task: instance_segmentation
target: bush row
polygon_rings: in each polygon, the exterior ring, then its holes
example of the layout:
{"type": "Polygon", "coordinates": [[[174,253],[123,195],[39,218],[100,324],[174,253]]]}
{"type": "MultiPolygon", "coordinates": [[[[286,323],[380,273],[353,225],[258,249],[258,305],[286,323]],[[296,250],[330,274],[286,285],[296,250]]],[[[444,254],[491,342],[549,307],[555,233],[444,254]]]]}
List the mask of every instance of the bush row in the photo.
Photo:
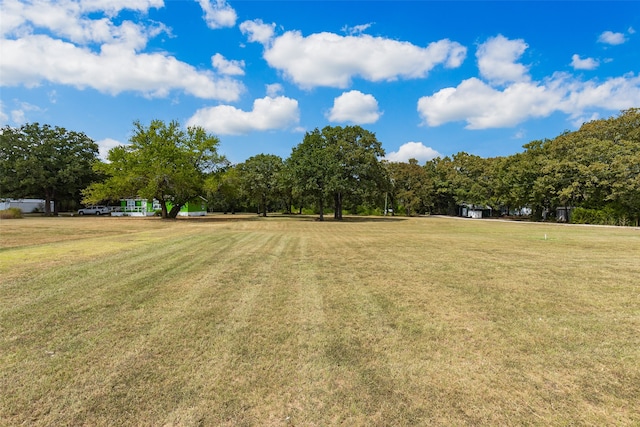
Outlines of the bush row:
{"type": "Polygon", "coordinates": [[[582,224],[610,225],[625,226],[630,225],[630,218],[623,212],[612,207],[606,207],[602,209],[592,209],[577,207],[571,212],[571,223],[582,224]]]}

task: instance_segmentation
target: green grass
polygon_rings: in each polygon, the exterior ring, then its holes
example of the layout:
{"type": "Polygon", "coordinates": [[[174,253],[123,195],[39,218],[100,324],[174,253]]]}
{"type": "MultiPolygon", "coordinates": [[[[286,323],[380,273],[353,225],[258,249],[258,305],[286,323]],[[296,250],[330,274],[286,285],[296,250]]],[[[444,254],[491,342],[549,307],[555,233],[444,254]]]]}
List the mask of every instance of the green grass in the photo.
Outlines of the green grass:
{"type": "Polygon", "coordinates": [[[640,230],[631,228],[587,227],[433,218],[348,218],[343,222],[315,222],[312,218],[211,216],[201,219],[170,221],[122,218],[32,218],[0,222],[0,391],[0,425],[176,425],[305,425],[640,425],[640,230]]]}

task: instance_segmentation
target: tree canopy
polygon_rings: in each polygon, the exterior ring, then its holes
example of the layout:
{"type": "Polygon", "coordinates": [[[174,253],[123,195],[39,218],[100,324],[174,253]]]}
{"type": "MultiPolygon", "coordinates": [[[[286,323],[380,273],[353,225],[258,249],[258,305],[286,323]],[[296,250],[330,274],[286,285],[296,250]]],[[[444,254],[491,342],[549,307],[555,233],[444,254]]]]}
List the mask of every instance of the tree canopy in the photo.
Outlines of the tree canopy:
{"type": "MultiPolygon", "coordinates": [[[[4,127],[0,134],[0,187],[3,197],[36,197],[45,199],[45,215],[51,215],[51,201],[57,202],[62,198],[74,198],[97,177],[92,168],[98,161],[98,145],[82,132],[70,131],[62,127],[29,123],[18,128],[4,127]]],[[[59,204],[54,203],[56,212],[59,204]]]]}
{"type": "MultiPolygon", "coordinates": [[[[386,164],[389,177],[389,194],[391,201],[391,206],[395,207],[397,203],[404,208],[406,215],[410,215],[429,211],[433,204],[433,180],[429,176],[426,169],[419,165],[417,159],[410,159],[408,163],[400,162],[392,162],[386,164]]],[[[395,214],[395,209],[392,209],[392,213],[395,214]]]]}
{"type": "Polygon", "coordinates": [[[279,206],[289,213],[296,204],[300,213],[314,205],[322,220],[327,206],[332,206],[335,219],[342,219],[343,212],[379,212],[385,198],[390,200],[393,211],[412,215],[421,213],[456,214],[461,206],[472,205],[490,209],[494,214],[531,212],[533,219],[552,218],[557,209],[573,209],[575,221],[617,224],[640,223],[640,109],[633,108],[621,112],[618,116],[584,123],[576,132],[565,131],[554,138],[532,141],[523,146],[524,151],[510,156],[486,158],[463,152],[429,161],[422,167],[413,158],[407,162],[383,162],[384,151],[375,134],[358,126],[328,126],[308,132],[285,160],[271,154],[259,154],[233,166],[217,153],[218,139],[201,128],[182,129],[178,122],[152,121],[148,127],[136,121],[130,144],[111,149],[107,163],[96,162],[97,146],[83,134],[35,124],[3,129],[0,164],[0,181],[3,196],[45,195],[49,200],[56,195],[76,192],[96,175],[90,170],[107,177],[101,182],[95,182],[84,191],[85,201],[92,202],[129,197],[156,198],[161,204],[163,217],[174,217],[183,205],[198,196],[205,194],[224,210],[257,206],[262,214],[279,206]]]}
{"type": "Polygon", "coordinates": [[[385,154],[381,144],[373,133],[358,126],[334,127],[327,126],[321,131],[317,129],[306,134],[302,142],[292,150],[290,163],[295,179],[295,185],[302,193],[310,196],[316,200],[321,221],[324,217],[325,200],[330,198],[333,202],[335,219],[341,219],[345,200],[350,197],[361,199],[372,197],[384,187],[385,171],[379,159],[385,154]]]}
{"type": "Polygon", "coordinates": [[[219,142],[218,138],[205,132],[202,127],[188,127],[185,132],[176,120],[167,124],[159,120],[153,120],[148,127],[138,121],[134,122],[134,132],[129,144],[111,148],[107,158],[108,162],[97,166],[98,171],[108,176],[104,182],[92,184],[85,192],[85,201],[89,202],[130,197],[137,197],[159,200],[163,218],[175,218],[182,206],[202,193],[206,175],[214,170],[224,159],[216,152],[219,142]],[[168,203],[172,207],[168,211],[168,203]]]}
{"type": "Polygon", "coordinates": [[[436,183],[435,190],[440,208],[446,205],[465,203],[472,203],[490,206],[497,211],[506,207],[521,208],[529,206],[535,219],[554,214],[556,208],[563,207],[577,208],[578,212],[588,210],[607,213],[595,217],[607,216],[606,220],[594,218],[596,222],[625,223],[635,220],[636,224],[640,219],[640,109],[635,108],[624,111],[617,117],[592,121],[584,124],[576,131],[563,133],[552,139],[533,141],[524,146],[524,152],[505,157],[484,159],[464,153],[431,161],[425,166],[434,178],[436,183]]]}
{"type": "Polygon", "coordinates": [[[279,185],[280,182],[279,175],[284,166],[283,161],[280,157],[275,155],[260,154],[251,157],[237,167],[241,189],[248,198],[256,202],[259,208],[259,212],[266,217],[270,202],[277,198],[280,190],[279,185]]]}

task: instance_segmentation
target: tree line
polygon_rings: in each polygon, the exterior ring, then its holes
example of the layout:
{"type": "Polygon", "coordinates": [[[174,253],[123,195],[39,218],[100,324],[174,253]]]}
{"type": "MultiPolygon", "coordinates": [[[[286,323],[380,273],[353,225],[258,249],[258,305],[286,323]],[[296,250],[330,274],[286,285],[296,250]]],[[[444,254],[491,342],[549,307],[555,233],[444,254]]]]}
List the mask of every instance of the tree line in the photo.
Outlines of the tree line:
{"type": "Polygon", "coordinates": [[[178,122],[153,121],[146,126],[137,121],[129,144],[110,149],[106,162],[99,161],[97,144],[84,134],[49,125],[27,124],[18,128],[4,127],[0,136],[0,197],[39,197],[57,201],[56,209],[63,204],[117,202],[123,198],[136,197],[159,200],[163,218],[174,218],[184,204],[197,197],[207,198],[210,209],[227,212],[254,211],[266,216],[268,212],[315,213],[321,221],[328,212],[339,221],[343,214],[435,214],[456,215],[461,205],[489,209],[495,216],[526,211],[534,220],[553,219],[557,208],[571,208],[573,222],[617,224],[638,224],[640,220],[640,108],[621,111],[617,117],[591,121],[572,132],[566,131],[554,138],[528,142],[523,151],[510,156],[485,158],[463,152],[429,161],[422,166],[414,159],[404,162],[383,161],[385,153],[375,134],[359,126],[329,126],[308,132],[286,159],[270,154],[258,154],[239,164],[232,164],[218,152],[219,138],[198,127],[182,128],[178,122]]]}

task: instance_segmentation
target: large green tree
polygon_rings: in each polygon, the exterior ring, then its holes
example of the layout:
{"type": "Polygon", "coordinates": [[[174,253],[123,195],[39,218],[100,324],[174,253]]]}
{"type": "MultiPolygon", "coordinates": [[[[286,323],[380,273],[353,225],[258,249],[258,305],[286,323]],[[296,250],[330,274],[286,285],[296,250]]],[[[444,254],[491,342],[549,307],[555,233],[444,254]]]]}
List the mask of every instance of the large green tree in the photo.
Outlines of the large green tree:
{"type": "Polygon", "coordinates": [[[461,204],[465,203],[477,205],[488,205],[491,198],[491,169],[489,166],[489,161],[478,156],[469,154],[465,152],[460,152],[452,156],[452,164],[453,168],[448,171],[451,173],[450,178],[454,187],[454,196],[457,204],[461,204]]]}
{"type": "Polygon", "coordinates": [[[242,200],[240,182],[237,167],[228,164],[222,168],[212,173],[205,179],[204,189],[209,201],[214,203],[209,206],[216,205],[226,213],[230,211],[233,215],[240,205],[242,200]]]}
{"type": "Polygon", "coordinates": [[[454,192],[454,180],[456,171],[452,162],[451,158],[447,156],[443,158],[438,157],[427,162],[424,167],[426,172],[433,184],[433,212],[439,214],[456,215],[456,204],[454,192]]]}
{"type": "Polygon", "coordinates": [[[328,168],[332,161],[327,150],[327,142],[318,129],[316,129],[311,132],[306,133],[302,142],[293,148],[291,155],[289,158],[288,165],[294,177],[294,185],[303,197],[306,196],[311,198],[316,202],[320,220],[324,220],[324,214],[325,200],[327,196],[329,175],[328,168]]]}
{"type": "MultiPolygon", "coordinates": [[[[534,208],[534,206],[542,206],[544,203],[542,195],[537,195],[534,191],[534,184],[538,178],[541,172],[541,163],[544,159],[542,153],[535,147],[540,147],[541,141],[534,141],[526,146],[528,150],[523,153],[517,153],[511,156],[500,158],[496,158],[493,163],[494,171],[494,191],[496,198],[507,211],[516,210],[520,210],[523,208],[534,208]]],[[[540,215],[541,208],[537,209],[540,215]]]]}
{"type": "Polygon", "coordinates": [[[392,162],[386,164],[390,183],[390,188],[389,195],[391,199],[391,205],[395,208],[396,203],[402,206],[407,216],[430,209],[433,204],[433,197],[434,189],[433,182],[429,176],[426,169],[418,165],[417,159],[409,159],[409,163],[401,162],[392,162]]]}
{"type": "Polygon", "coordinates": [[[345,201],[351,198],[358,202],[362,202],[374,199],[382,189],[386,187],[387,174],[380,160],[385,153],[380,142],[373,133],[359,126],[325,127],[322,132],[328,143],[328,152],[332,159],[332,173],[329,178],[329,188],[334,204],[334,218],[341,220],[345,201]]]}
{"type": "Polygon", "coordinates": [[[109,176],[104,182],[92,185],[84,194],[87,202],[128,197],[138,197],[159,200],[163,218],[175,218],[183,205],[203,193],[204,182],[207,175],[215,170],[224,160],[216,151],[220,140],[200,127],[189,127],[184,131],[176,120],[167,124],[159,120],[153,120],[148,127],[138,121],[134,122],[134,131],[129,144],[116,147],[110,150],[107,163],[100,164],[97,170],[109,176]],[[170,202],[171,210],[167,207],[170,202]]]}
{"type": "Polygon", "coordinates": [[[640,225],[640,142],[624,141],[621,145],[623,149],[623,154],[615,158],[611,165],[613,176],[611,191],[607,199],[623,209],[630,219],[635,219],[636,226],[640,225]]]}
{"type": "Polygon", "coordinates": [[[594,210],[605,209],[616,212],[617,217],[638,218],[640,211],[638,204],[638,156],[640,152],[640,109],[634,108],[622,112],[618,117],[591,121],[582,125],[580,129],[574,132],[565,132],[552,140],[545,140],[543,144],[525,146],[528,153],[532,151],[537,159],[540,172],[534,182],[533,195],[535,199],[544,201],[547,208],[552,211],[559,206],[571,206],[594,210]]]}
{"type": "MultiPolygon", "coordinates": [[[[0,191],[4,197],[26,197],[31,196],[45,199],[45,215],[51,215],[51,201],[57,202],[61,199],[77,198],[81,190],[87,186],[96,176],[92,168],[98,160],[98,145],[82,132],[70,131],[62,127],[30,123],[17,128],[7,126],[2,129],[0,135],[0,191]]],[[[54,213],[58,211],[58,203],[54,203],[54,213]]]]}
{"type": "Polygon", "coordinates": [[[295,172],[290,159],[290,158],[283,161],[283,166],[278,176],[278,183],[279,193],[283,201],[285,209],[285,213],[290,214],[294,201],[298,204],[298,207],[301,212],[302,206],[302,200],[303,195],[299,188],[295,184],[295,172]]]}
{"type": "Polygon", "coordinates": [[[284,165],[283,161],[279,156],[266,154],[260,154],[252,157],[237,166],[239,177],[240,186],[244,194],[258,205],[259,212],[266,218],[269,206],[273,201],[277,200],[280,193],[280,180],[279,175],[282,170],[284,165]]]}
{"type": "Polygon", "coordinates": [[[305,194],[314,198],[317,202],[321,221],[326,199],[333,200],[335,219],[342,219],[343,206],[348,198],[363,200],[375,197],[385,185],[386,173],[379,159],[385,154],[375,134],[358,126],[335,127],[327,126],[320,131],[316,129],[306,134],[302,142],[292,150],[291,165],[295,174],[297,187],[305,194]]]}

